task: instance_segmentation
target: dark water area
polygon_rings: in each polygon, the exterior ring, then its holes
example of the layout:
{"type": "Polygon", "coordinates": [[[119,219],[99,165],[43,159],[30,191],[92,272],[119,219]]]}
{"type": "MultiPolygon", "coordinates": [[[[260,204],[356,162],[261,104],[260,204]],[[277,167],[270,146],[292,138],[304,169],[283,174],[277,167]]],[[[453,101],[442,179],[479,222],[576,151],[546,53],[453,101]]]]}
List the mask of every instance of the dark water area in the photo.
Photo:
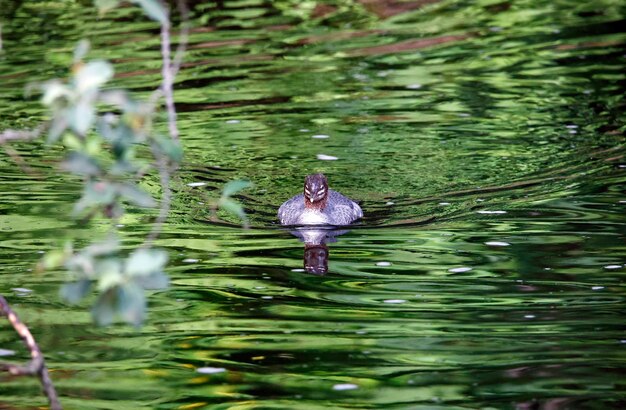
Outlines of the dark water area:
{"type": "MultiPolygon", "coordinates": [[[[626,5],[621,1],[358,1],[312,2],[250,0],[194,3],[189,49],[174,87],[186,160],[176,182],[172,214],[157,245],[169,250],[170,289],[150,294],[150,320],[139,330],[120,325],[102,329],[92,325],[88,305],[70,306],[61,301],[57,291],[66,278],[64,272],[36,273],[32,269],[42,253],[60,246],[68,234],[84,244],[107,233],[105,221],[81,225],[66,216],[80,193],[76,181],[50,165],[59,153],[40,144],[14,146],[39,176],[26,175],[5,153],[0,154],[0,291],[29,325],[44,352],[64,406],[79,409],[618,409],[626,407],[626,288],[626,160],[625,156],[626,5]],[[331,187],[359,201],[366,217],[359,223],[313,252],[328,252],[328,273],[318,276],[304,271],[305,245],[275,220],[279,204],[300,191],[305,174],[324,171],[331,187]],[[227,180],[248,179],[256,185],[237,196],[250,217],[251,229],[245,230],[227,213],[212,219],[209,205],[227,180]]],[[[46,116],[37,98],[24,97],[24,88],[31,82],[66,76],[76,42],[83,37],[93,42],[90,57],[111,60],[116,70],[114,84],[146,97],[160,83],[159,29],[130,6],[100,16],[85,2],[4,2],[0,7],[3,46],[0,55],[0,129],[30,127],[46,116]]],[[[33,409],[46,404],[36,381],[0,374],[0,409],[33,409]]],[[[142,242],[155,212],[133,208],[120,223],[126,246],[142,242]]],[[[27,357],[10,326],[0,324],[0,348],[27,357]]],[[[157,179],[145,181],[144,187],[158,195],[157,179]]]]}

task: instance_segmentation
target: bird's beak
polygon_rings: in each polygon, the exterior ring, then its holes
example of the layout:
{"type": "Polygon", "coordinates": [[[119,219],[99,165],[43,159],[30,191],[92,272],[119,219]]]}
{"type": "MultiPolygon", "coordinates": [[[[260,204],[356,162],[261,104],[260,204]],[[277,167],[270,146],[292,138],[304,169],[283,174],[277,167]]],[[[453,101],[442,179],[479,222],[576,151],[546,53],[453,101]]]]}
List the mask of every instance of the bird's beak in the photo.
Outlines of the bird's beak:
{"type": "Polygon", "coordinates": [[[310,197],[309,199],[311,203],[314,201],[313,197],[310,197]]]}

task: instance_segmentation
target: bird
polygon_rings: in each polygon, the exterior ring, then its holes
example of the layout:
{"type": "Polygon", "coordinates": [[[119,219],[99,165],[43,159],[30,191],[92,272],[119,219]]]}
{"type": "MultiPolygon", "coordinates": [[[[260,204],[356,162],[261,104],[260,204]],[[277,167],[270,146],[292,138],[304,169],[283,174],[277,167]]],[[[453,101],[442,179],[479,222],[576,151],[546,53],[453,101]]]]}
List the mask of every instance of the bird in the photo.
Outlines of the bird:
{"type": "Polygon", "coordinates": [[[337,226],[348,225],[363,217],[363,211],[357,203],[336,191],[329,189],[326,176],[321,173],[306,175],[303,193],[295,196],[284,202],[279,208],[278,217],[282,225],[330,225],[337,226]]]}

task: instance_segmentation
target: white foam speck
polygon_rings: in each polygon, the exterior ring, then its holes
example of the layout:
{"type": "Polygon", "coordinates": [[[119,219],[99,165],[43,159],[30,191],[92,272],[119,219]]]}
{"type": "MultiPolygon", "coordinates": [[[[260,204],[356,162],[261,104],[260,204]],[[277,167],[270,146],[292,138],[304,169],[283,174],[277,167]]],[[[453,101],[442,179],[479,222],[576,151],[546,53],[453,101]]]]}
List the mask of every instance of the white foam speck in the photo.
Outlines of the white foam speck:
{"type": "Polygon", "coordinates": [[[615,269],[619,269],[623,267],[622,265],[614,264],[610,265],[604,266],[605,269],[609,269],[610,270],[615,269]]]}
{"type": "Polygon", "coordinates": [[[14,292],[26,294],[28,293],[32,293],[34,291],[32,290],[27,288],[18,287],[10,289],[14,291],[14,292]]]}
{"type": "Polygon", "coordinates": [[[413,89],[413,90],[422,88],[422,84],[416,83],[412,84],[410,84],[405,87],[408,89],[413,89]]]}
{"type": "Polygon", "coordinates": [[[389,201],[385,203],[387,204],[385,205],[394,205],[395,203],[391,201],[389,201]]]}
{"type": "Polygon", "coordinates": [[[331,161],[333,160],[337,160],[339,159],[338,157],[322,154],[317,154],[317,159],[322,160],[327,160],[331,161]]]}
{"type": "Polygon", "coordinates": [[[448,270],[449,272],[458,273],[467,272],[472,270],[472,268],[470,267],[459,267],[457,268],[452,268],[448,270]]]}
{"type": "Polygon", "coordinates": [[[295,268],[290,270],[293,272],[304,272],[305,270],[306,269],[299,268],[295,268]]]}
{"type": "Polygon", "coordinates": [[[265,296],[260,297],[263,299],[265,299],[269,300],[273,299],[273,296],[267,295],[265,296]]]}
{"type": "Polygon", "coordinates": [[[604,286],[594,286],[590,289],[595,290],[601,290],[605,288],[604,286]]]}
{"type": "Polygon", "coordinates": [[[225,368],[207,367],[201,367],[196,369],[197,372],[203,374],[214,374],[224,372],[227,370],[225,368]]]}
{"type": "Polygon", "coordinates": [[[510,243],[505,242],[501,241],[489,241],[484,243],[489,246],[496,246],[501,247],[510,246],[510,243]]]}
{"type": "Polygon", "coordinates": [[[376,265],[379,266],[391,266],[392,264],[391,262],[383,261],[379,262],[377,262],[376,265]]]}
{"type": "Polygon", "coordinates": [[[383,300],[383,303],[392,304],[401,304],[407,302],[406,300],[402,299],[386,299],[388,300],[383,300]]]}
{"type": "Polygon", "coordinates": [[[235,119],[231,119],[233,120],[227,120],[226,123],[229,124],[237,124],[241,122],[242,121],[235,119]]]}
{"type": "Polygon", "coordinates": [[[187,258],[182,260],[183,263],[196,263],[200,260],[198,259],[191,258],[187,258]]]}
{"type": "Polygon", "coordinates": [[[440,202],[439,205],[442,206],[447,206],[452,204],[449,202],[440,202]]]}
{"type": "Polygon", "coordinates": [[[206,185],[206,183],[204,182],[190,182],[192,183],[188,183],[187,186],[192,187],[198,187],[206,185]]]}
{"type": "Polygon", "coordinates": [[[358,385],[349,383],[345,383],[341,384],[335,384],[332,388],[337,391],[342,391],[358,389],[358,385]]]}
{"type": "Polygon", "coordinates": [[[477,213],[482,214],[506,214],[507,212],[508,211],[500,210],[496,210],[492,211],[486,210],[479,210],[481,211],[477,211],[477,213]]]}
{"type": "Polygon", "coordinates": [[[315,135],[314,135],[310,138],[319,139],[327,139],[331,137],[329,135],[321,134],[317,134],[315,135]]]}
{"type": "Polygon", "coordinates": [[[526,314],[528,315],[524,315],[524,318],[531,319],[535,318],[537,316],[530,314],[526,314]]]}

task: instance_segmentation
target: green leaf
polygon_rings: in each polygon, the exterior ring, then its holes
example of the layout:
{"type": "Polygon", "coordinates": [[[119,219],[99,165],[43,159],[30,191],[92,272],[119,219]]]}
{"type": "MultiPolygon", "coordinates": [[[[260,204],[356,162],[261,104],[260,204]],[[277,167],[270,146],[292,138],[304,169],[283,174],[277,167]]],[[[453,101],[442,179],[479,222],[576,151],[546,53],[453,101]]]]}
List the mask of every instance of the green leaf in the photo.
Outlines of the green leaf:
{"type": "Polygon", "coordinates": [[[52,250],[54,251],[47,252],[38,264],[38,268],[43,270],[47,270],[56,268],[62,266],[69,255],[65,250],[52,250]]]}
{"type": "Polygon", "coordinates": [[[114,318],[115,310],[115,296],[117,292],[113,289],[108,291],[101,294],[92,308],[92,316],[94,320],[98,325],[102,326],[106,326],[112,323],[114,318]]]}
{"type": "Polygon", "coordinates": [[[118,192],[131,203],[137,206],[144,207],[155,207],[157,204],[153,197],[147,193],[136,185],[129,183],[125,183],[123,184],[118,184],[117,187],[118,192]]]}
{"type": "Polygon", "coordinates": [[[162,272],[159,272],[148,275],[149,276],[137,277],[135,278],[135,282],[140,286],[145,289],[164,289],[168,287],[169,283],[169,277],[162,272]]]}
{"type": "Polygon", "coordinates": [[[88,209],[90,209],[96,206],[109,205],[114,203],[117,193],[116,187],[112,184],[108,182],[98,181],[90,181],[85,186],[82,197],[74,206],[74,214],[79,214],[88,209]]]}
{"type": "Polygon", "coordinates": [[[175,141],[168,137],[156,136],[154,138],[160,149],[163,153],[173,161],[179,163],[182,161],[183,155],[183,150],[181,145],[179,142],[175,141]]]}
{"type": "Polygon", "coordinates": [[[84,98],[77,102],[74,106],[70,108],[67,114],[67,121],[69,125],[75,132],[81,136],[84,136],[92,126],[95,119],[95,107],[90,99],[84,98]]]}
{"type": "Polygon", "coordinates": [[[59,113],[54,114],[53,118],[51,121],[50,127],[48,132],[47,141],[46,139],[47,144],[52,144],[58,141],[60,137],[67,128],[66,115],[61,112],[57,112],[59,113]]]}
{"type": "Polygon", "coordinates": [[[120,4],[121,0],[94,0],[94,4],[101,14],[102,14],[116,7],[120,4]]]}
{"type": "Polygon", "coordinates": [[[114,235],[110,235],[107,239],[99,242],[94,243],[85,248],[81,253],[91,256],[96,256],[107,255],[116,252],[121,247],[118,237],[114,235]]]}
{"type": "Polygon", "coordinates": [[[42,87],[44,92],[42,98],[42,103],[47,106],[51,106],[56,103],[60,99],[71,99],[73,96],[73,94],[69,87],[62,83],[58,80],[52,80],[43,84],[42,87]]]}
{"type": "Polygon", "coordinates": [[[93,176],[101,175],[102,171],[95,158],[89,156],[79,152],[71,152],[66,159],[61,165],[62,169],[78,175],[93,176]]]}
{"type": "Polygon", "coordinates": [[[156,0],[133,0],[132,2],[141,6],[144,12],[147,16],[163,25],[168,23],[168,12],[160,1],[156,0]]]}
{"type": "Polygon", "coordinates": [[[105,291],[118,286],[124,283],[125,279],[122,273],[122,264],[121,260],[115,257],[112,257],[103,259],[96,262],[96,266],[95,268],[98,279],[98,289],[101,291],[105,291]]]}
{"type": "Polygon", "coordinates": [[[241,218],[242,219],[246,219],[246,215],[244,210],[242,206],[236,201],[229,198],[225,198],[227,199],[222,199],[219,203],[220,208],[228,212],[241,218]]]}
{"type": "Polygon", "coordinates": [[[136,326],[141,325],[145,319],[146,313],[146,300],[144,290],[136,284],[132,283],[128,283],[118,288],[118,310],[123,320],[136,326]]]}
{"type": "Polygon", "coordinates": [[[86,55],[89,51],[90,47],[90,42],[85,39],[81,39],[77,44],[74,50],[74,63],[77,63],[81,61],[86,55]]]}
{"type": "Polygon", "coordinates": [[[253,186],[252,182],[245,180],[234,180],[229,182],[224,186],[222,194],[223,197],[229,197],[242,190],[253,186]]]}
{"type": "Polygon", "coordinates": [[[82,279],[75,282],[69,283],[65,283],[60,289],[60,297],[64,300],[71,304],[76,304],[86,296],[89,292],[91,288],[92,281],[87,279],[82,279]]]}
{"type": "Polygon", "coordinates": [[[114,73],[112,66],[108,62],[99,60],[89,62],[81,67],[79,69],[76,73],[74,78],[77,91],[82,94],[88,92],[96,90],[103,84],[112,78],[114,73]]]}
{"type": "Polygon", "coordinates": [[[163,271],[164,267],[169,257],[165,251],[156,249],[143,249],[143,248],[135,251],[130,255],[126,262],[125,271],[126,274],[132,276],[148,276],[163,271]]]}

